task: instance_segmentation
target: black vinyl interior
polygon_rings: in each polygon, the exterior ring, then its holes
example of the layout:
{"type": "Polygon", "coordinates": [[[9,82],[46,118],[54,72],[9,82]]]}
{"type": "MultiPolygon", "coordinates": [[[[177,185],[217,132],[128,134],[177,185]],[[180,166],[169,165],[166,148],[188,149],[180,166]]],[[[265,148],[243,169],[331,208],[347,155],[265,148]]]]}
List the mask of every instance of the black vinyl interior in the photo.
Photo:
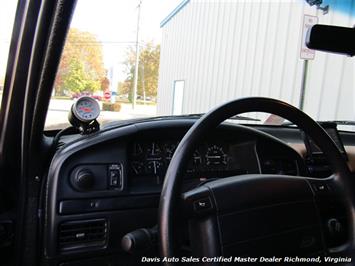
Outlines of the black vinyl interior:
{"type": "MultiPolygon", "coordinates": [[[[133,125],[112,127],[88,136],[78,137],[76,135],[63,137],[61,146],[52,161],[48,174],[44,193],[45,199],[43,219],[44,233],[43,243],[44,251],[44,264],[55,265],[60,262],[83,261],[89,257],[103,256],[101,263],[105,265],[114,261],[124,261],[131,263],[139,261],[142,254],[128,254],[122,250],[121,239],[126,234],[140,228],[153,228],[157,223],[157,212],[162,184],[169,159],[171,144],[177,144],[194,123],[196,119],[181,119],[137,123],[133,125]],[[63,241],[63,236],[71,239],[72,235],[65,235],[67,228],[80,229],[87,225],[104,229],[105,233],[91,239],[77,239],[70,243],[63,241]],[[79,188],[74,185],[74,176],[82,170],[91,172],[94,180],[88,188],[79,188]],[[159,161],[163,166],[156,175],[151,170],[137,174],[131,164],[139,159],[145,167],[153,161],[159,161]],[[111,186],[110,169],[116,171],[119,165],[121,179],[119,187],[111,186]],[[158,145],[160,150],[159,155],[149,156],[153,142],[158,145]],[[138,143],[144,151],[138,157],[134,153],[134,146],[138,143]]],[[[258,126],[246,126],[224,123],[210,135],[200,141],[200,155],[204,161],[197,166],[193,166],[193,158],[190,158],[190,170],[185,172],[184,191],[189,190],[212,179],[218,180],[233,174],[267,174],[308,175],[307,165],[303,158],[283,141],[302,142],[301,134],[297,128],[278,128],[258,126]],[[229,162],[239,166],[231,170],[228,164],[206,165],[206,151],[215,145],[221,147],[229,162]],[[274,136],[283,135],[281,140],[274,136]]],[[[189,225],[185,222],[182,242],[187,254],[191,254],[191,249],[187,235],[189,225]]],[[[147,256],[158,256],[157,245],[150,250],[146,250],[143,254],[147,256]]],[[[331,212],[325,217],[345,217],[344,211],[339,211],[338,204],[336,208],[339,213],[331,212]]]]}

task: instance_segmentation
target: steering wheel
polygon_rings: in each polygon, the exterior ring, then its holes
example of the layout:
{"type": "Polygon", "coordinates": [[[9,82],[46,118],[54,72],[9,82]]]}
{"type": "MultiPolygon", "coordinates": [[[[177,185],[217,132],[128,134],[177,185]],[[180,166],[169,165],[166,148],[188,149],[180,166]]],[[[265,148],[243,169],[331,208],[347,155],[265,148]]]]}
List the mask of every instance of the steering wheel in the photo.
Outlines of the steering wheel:
{"type": "MultiPolygon", "coordinates": [[[[348,254],[353,246],[353,212],[354,208],[353,191],[350,172],[346,162],[333,141],[319,124],[303,112],[287,103],[269,98],[251,97],[231,101],[208,112],[193,125],[180,142],[174,154],[167,171],[160,199],[158,224],[159,232],[160,255],[165,258],[179,257],[179,235],[176,230],[180,227],[179,218],[181,208],[189,223],[189,237],[193,256],[201,259],[200,263],[216,264],[228,262],[230,255],[233,262],[246,256],[315,256],[327,254],[348,254]],[[249,112],[264,112],[278,115],[292,122],[312,138],[325,155],[334,173],[330,177],[323,179],[295,176],[262,174],[243,175],[223,178],[207,182],[192,190],[182,193],[182,183],[189,161],[200,140],[224,121],[232,116],[249,112]]],[[[178,260],[163,260],[164,265],[171,265],[178,260]]]]}

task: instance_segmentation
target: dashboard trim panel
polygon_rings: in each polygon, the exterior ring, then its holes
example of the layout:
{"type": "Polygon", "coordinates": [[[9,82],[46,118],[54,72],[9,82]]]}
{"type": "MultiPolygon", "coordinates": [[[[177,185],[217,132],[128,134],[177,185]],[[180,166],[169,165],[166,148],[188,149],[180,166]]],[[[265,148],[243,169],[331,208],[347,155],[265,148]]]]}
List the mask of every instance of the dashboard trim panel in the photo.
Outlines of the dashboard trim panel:
{"type": "MultiPolygon", "coordinates": [[[[46,181],[44,216],[44,254],[46,259],[60,258],[61,254],[56,245],[57,241],[57,228],[60,223],[70,220],[100,218],[119,222],[120,228],[110,228],[111,232],[115,237],[119,237],[128,230],[133,229],[141,224],[153,226],[155,222],[160,190],[159,186],[137,190],[130,186],[127,149],[132,141],[144,135],[146,139],[160,138],[164,132],[179,132],[177,136],[182,137],[196,120],[192,119],[180,119],[178,120],[167,120],[144,122],[100,131],[88,136],[84,136],[66,144],[58,150],[52,161],[46,181]],[[123,170],[123,185],[122,190],[77,191],[69,184],[70,180],[69,176],[73,168],[79,165],[102,164],[122,164],[123,170]],[[131,224],[123,224],[124,221],[131,221],[132,218],[135,222],[131,224]],[[144,212],[144,216],[139,215],[144,212]]],[[[229,123],[224,123],[217,128],[215,132],[229,133],[229,139],[234,139],[246,143],[254,143],[253,148],[258,172],[262,171],[262,161],[266,155],[280,152],[281,155],[290,155],[297,163],[298,170],[296,174],[307,174],[304,162],[298,152],[284,142],[268,134],[253,128],[229,123]],[[264,149],[268,149],[268,154],[264,149]]],[[[97,251],[109,253],[121,249],[117,243],[112,242],[112,235],[105,250],[97,251]]],[[[205,140],[200,140],[203,142],[208,140],[208,135],[205,140]]],[[[73,253],[73,258],[79,254],[73,253]]]]}

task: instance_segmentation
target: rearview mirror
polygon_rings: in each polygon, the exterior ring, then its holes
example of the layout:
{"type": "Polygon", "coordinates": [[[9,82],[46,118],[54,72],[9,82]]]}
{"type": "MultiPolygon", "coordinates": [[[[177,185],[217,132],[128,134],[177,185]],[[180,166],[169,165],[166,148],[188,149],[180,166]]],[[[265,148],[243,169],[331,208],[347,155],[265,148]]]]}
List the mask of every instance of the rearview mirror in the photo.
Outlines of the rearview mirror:
{"type": "Polygon", "coordinates": [[[355,28],[340,27],[338,26],[323,25],[315,24],[308,30],[306,40],[306,44],[308,48],[315,50],[349,55],[350,56],[354,56],[355,52],[355,28]]]}

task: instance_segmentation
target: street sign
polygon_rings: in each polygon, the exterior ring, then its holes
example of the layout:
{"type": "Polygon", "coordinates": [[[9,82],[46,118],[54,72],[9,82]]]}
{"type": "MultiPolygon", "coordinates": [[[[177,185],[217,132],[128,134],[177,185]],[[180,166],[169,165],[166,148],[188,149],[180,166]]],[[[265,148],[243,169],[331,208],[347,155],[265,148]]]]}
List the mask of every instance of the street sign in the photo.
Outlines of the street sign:
{"type": "Polygon", "coordinates": [[[104,93],[104,97],[107,101],[108,100],[111,98],[111,92],[108,90],[107,89],[104,93]]]}
{"type": "Polygon", "coordinates": [[[302,59],[309,60],[313,60],[315,56],[315,50],[312,50],[307,47],[305,42],[306,40],[307,32],[310,27],[318,23],[318,17],[316,16],[308,15],[304,15],[303,22],[302,36],[301,45],[300,58],[302,59]]]}

